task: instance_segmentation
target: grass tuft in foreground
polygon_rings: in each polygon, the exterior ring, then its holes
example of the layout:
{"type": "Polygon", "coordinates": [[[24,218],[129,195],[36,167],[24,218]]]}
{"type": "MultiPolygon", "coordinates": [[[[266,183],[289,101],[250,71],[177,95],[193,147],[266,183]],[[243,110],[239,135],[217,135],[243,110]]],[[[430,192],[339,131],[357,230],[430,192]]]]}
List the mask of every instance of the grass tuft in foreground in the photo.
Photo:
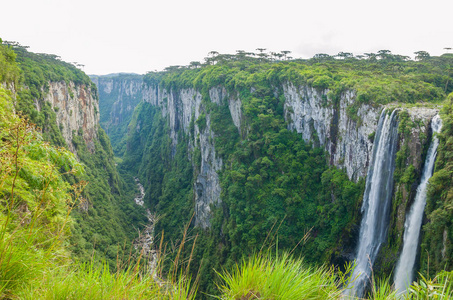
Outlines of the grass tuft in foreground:
{"type": "Polygon", "coordinates": [[[231,272],[225,271],[219,274],[223,281],[219,288],[222,292],[222,299],[285,299],[289,300],[294,299],[336,299],[340,298],[342,291],[341,287],[345,281],[346,276],[350,270],[344,273],[335,273],[333,268],[321,267],[311,267],[305,264],[302,259],[295,259],[286,253],[273,255],[271,254],[261,254],[253,256],[248,260],[239,265],[231,272]]]}

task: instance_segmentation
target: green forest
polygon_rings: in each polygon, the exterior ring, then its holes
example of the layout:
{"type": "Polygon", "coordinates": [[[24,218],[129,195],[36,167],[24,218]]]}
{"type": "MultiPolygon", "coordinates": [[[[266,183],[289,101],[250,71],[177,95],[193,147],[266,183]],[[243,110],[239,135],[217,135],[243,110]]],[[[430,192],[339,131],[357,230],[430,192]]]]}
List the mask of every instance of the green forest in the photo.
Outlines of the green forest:
{"type": "MultiPolygon", "coordinates": [[[[322,53],[305,60],[262,53],[210,54],[203,63],[193,62],[188,66],[172,66],[161,72],[150,72],[143,77],[143,89],[162,89],[173,93],[192,88],[201,94],[201,112],[196,120],[192,114],[188,131],[177,125],[177,144],[172,137],[172,128],[163,107],[144,101],[134,104],[135,110],[119,128],[109,127],[112,140],[98,123],[94,149],[89,148],[80,129],[72,135],[73,154],[69,151],[57,120],[56,109],[45,100],[51,82],[63,82],[90,91],[97,101],[100,93],[88,76],[75,66],[54,55],[33,53],[18,44],[4,43],[0,46],[0,221],[0,299],[340,299],[354,264],[345,254],[354,252],[360,221],[365,179],[350,180],[346,171],[330,164],[329,153],[317,143],[304,141],[298,133],[288,129],[283,86],[289,84],[313,88],[320,93],[322,106],[338,109],[345,92],[354,91],[356,98],[346,109],[347,116],[358,125],[364,121],[356,114],[362,105],[402,107],[439,107],[443,122],[435,170],[430,182],[422,236],[418,279],[404,297],[408,299],[448,299],[453,295],[452,272],[453,213],[451,204],[453,180],[450,168],[453,121],[453,54],[434,57],[420,50],[415,60],[383,50],[363,56],[341,53],[334,57],[322,53]],[[218,171],[221,203],[210,205],[209,227],[196,226],[195,183],[202,167],[201,135],[207,134],[223,167],[218,171]],[[151,267],[147,253],[133,243],[148,224],[147,209],[157,214],[153,249],[157,255],[157,266],[151,267]],[[242,115],[240,128],[235,127],[227,102],[213,103],[209,90],[220,86],[240,99],[242,115]],[[133,201],[138,193],[135,177],[145,186],[144,207],[133,201]]],[[[397,299],[391,280],[392,266],[402,241],[393,242],[383,249],[382,261],[367,295],[368,299],[397,299]]],[[[420,174],[409,161],[410,151],[403,146],[397,152],[396,185],[410,188],[418,183],[420,174]]],[[[399,133],[403,141],[408,141],[414,124],[401,112],[399,133]]],[[[101,126],[108,125],[108,117],[101,114],[111,106],[99,102],[101,126]]],[[[341,132],[331,132],[332,139],[341,139],[341,132]]],[[[432,136],[424,136],[424,148],[432,136]]],[[[388,236],[395,236],[394,227],[388,236]]]]}

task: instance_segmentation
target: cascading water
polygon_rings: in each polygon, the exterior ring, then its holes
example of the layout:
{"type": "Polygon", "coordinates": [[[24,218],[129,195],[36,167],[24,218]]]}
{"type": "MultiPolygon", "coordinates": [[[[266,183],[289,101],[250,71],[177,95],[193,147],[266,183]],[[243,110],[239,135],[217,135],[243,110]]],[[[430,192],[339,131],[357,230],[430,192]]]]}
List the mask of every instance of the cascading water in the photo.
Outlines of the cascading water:
{"type": "Polygon", "coordinates": [[[363,216],[360,231],[358,251],[357,252],[356,265],[344,295],[361,297],[362,296],[369,281],[372,266],[380,248],[381,244],[385,241],[388,224],[389,211],[393,187],[393,175],[395,167],[395,157],[398,137],[397,128],[398,124],[396,116],[396,110],[389,115],[384,109],[380,117],[374,141],[372,160],[367,174],[365,190],[362,209],[363,216]]]}
{"type": "MultiPolygon", "coordinates": [[[[437,152],[437,148],[439,143],[438,138],[434,136],[430,145],[427,155],[420,183],[417,189],[415,200],[405,221],[405,229],[403,243],[403,248],[397,265],[394,279],[395,289],[400,293],[404,293],[413,280],[413,273],[419,240],[420,233],[424,210],[426,203],[426,196],[428,181],[432,176],[437,152]]],[[[439,133],[442,125],[439,115],[436,115],[431,121],[433,133],[439,133]]]]}

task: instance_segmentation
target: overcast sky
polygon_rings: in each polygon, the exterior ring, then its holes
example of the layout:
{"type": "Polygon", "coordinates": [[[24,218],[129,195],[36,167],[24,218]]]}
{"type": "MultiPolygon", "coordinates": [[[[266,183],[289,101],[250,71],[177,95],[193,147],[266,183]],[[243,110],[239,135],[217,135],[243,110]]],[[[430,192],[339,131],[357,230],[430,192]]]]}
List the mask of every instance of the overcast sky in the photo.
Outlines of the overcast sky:
{"type": "Polygon", "coordinates": [[[453,47],[453,0],[382,0],[378,1],[358,0],[313,0],[309,1],[285,0],[272,1],[262,0],[158,0],[129,0],[125,1],[109,0],[4,0],[0,7],[0,38],[30,46],[30,51],[60,55],[64,61],[83,63],[85,73],[99,75],[118,72],[132,72],[144,74],[148,71],[159,70],[171,65],[186,65],[193,61],[202,61],[208,52],[233,53],[237,50],[253,51],[257,48],[266,48],[271,51],[289,50],[295,58],[308,58],[317,53],[336,54],[341,51],[357,54],[387,49],[393,53],[413,56],[413,52],[423,50],[435,56],[445,53],[444,47],[453,47]]]}

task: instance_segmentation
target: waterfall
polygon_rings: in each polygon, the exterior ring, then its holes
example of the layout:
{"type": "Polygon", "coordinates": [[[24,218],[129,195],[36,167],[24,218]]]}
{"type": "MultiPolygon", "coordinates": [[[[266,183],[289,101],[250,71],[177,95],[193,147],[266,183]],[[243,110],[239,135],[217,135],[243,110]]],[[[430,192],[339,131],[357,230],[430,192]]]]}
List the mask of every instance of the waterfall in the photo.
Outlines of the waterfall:
{"type": "Polygon", "coordinates": [[[361,209],[363,216],[360,229],[359,242],[356,259],[356,265],[345,293],[348,296],[353,296],[362,297],[366,287],[369,282],[371,273],[371,268],[378,253],[380,247],[386,238],[388,224],[390,203],[391,202],[393,186],[393,176],[395,165],[395,156],[396,152],[398,135],[397,130],[398,123],[396,119],[396,109],[389,116],[384,109],[380,117],[374,141],[373,154],[367,175],[363,204],[361,209]]]}
{"type": "MultiPolygon", "coordinates": [[[[420,183],[417,189],[415,200],[406,218],[403,242],[403,248],[397,265],[394,279],[395,289],[400,293],[404,293],[413,280],[413,273],[419,240],[420,233],[424,210],[426,203],[426,196],[428,181],[432,175],[437,152],[437,148],[439,143],[438,138],[434,135],[428,151],[420,183]]],[[[433,134],[440,132],[442,125],[439,115],[436,115],[432,120],[432,125],[433,134]]]]}

